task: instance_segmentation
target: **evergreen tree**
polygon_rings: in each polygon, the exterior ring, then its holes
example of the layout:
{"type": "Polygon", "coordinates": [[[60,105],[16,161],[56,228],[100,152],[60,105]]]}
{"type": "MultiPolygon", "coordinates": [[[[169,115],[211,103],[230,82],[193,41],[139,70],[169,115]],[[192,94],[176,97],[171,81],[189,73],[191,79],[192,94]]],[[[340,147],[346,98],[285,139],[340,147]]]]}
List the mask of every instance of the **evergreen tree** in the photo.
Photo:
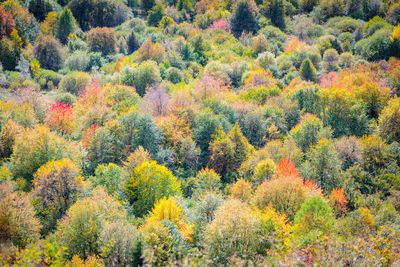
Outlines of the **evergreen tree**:
{"type": "Polygon", "coordinates": [[[285,22],[285,7],[283,1],[284,0],[273,0],[272,3],[271,22],[277,27],[281,29],[283,29],[286,27],[285,22]]]}
{"type": "Polygon", "coordinates": [[[253,32],[256,30],[257,24],[256,18],[252,10],[251,9],[249,2],[244,0],[240,0],[237,4],[233,12],[230,22],[232,31],[236,37],[240,36],[241,35],[243,31],[249,32],[253,32]]]}
{"type": "Polygon", "coordinates": [[[45,18],[48,12],[52,11],[52,8],[51,3],[45,0],[30,0],[28,4],[28,9],[35,17],[38,21],[43,21],[45,18]]]}
{"type": "Polygon", "coordinates": [[[140,47],[136,36],[134,32],[132,31],[129,35],[127,39],[128,53],[129,54],[133,53],[135,51],[140,47]]]}
{"type": "Polygon", "coordinates": [[[143,8],[146,12],[153,8],[156,4],[156,1],[154,0],[141,0],[141,4],[142,10],[143,8]]]}
{"type": "Polygon", "coordinates": [[[309,81],[315,81],[316,79],[316,70],[313,64],[309,58],[306,58],[302,63],[300,69],[300,74],[302,78],[303,79],[309,81]]]}
{"type": "Polygon", "coordinates": [[[179,11],[186,10],[187,12],[191,12],[193,9],[192,2],[189,0],[178,0],[177,3],[177,8],[179,11]]]}
{"type": "Polygon", "coordinates": [[[58,27],[57,34],[58,32],[58,37],[64,45],[67,41],[69,34],[74,32],[76,28],[76,21],[70,9],[66,8],[61,12],[60,17],[58,23],[58,27]]]}
{"type": "Polygon", "coordinates": [[[270,19],[272,24],[277,27],[283,30],[286,26],[285,21],[285,7],[283,1],[284,0],[272,0],[271,2],[267,2],[261,9],[262,14],[266,17],[270,19]]]}
{"type": "Polygon", "coordinates": [[[162,19],[165,14],[164,7],[162,3],[160,2],[149,11],[147,19],[150,26],[158,26],[159,21],[162,19]]]}

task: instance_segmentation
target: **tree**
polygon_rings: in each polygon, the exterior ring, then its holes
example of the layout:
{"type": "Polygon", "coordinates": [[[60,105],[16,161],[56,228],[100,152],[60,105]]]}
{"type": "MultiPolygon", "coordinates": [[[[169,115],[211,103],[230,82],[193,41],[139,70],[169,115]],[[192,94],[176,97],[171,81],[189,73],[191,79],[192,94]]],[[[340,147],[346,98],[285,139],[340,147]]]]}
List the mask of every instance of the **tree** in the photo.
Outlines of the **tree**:
{"type": "Polygon", "coordinates": [[[127,198],[132,206],[136,216],[143,216],[153,207],[156,201],[164,197],[178,195],[182,194],[180,183],[174,175],[165,167],[156,163],[155,161],[145,161],[139,166],[135,168],[131,177],[124,183],[124,188],[127,198]]]}
{"type": "Polygon", "coordinates": [[[137,230],[136,226],[131,225],[127,220],[119,220],[121,221],[116,221],[109,224],[105,225],[101,232],[99,240],[101,253],[104,262],[107,266],[111,266],[115,264],[122,266],[140,266],[142,261],[141,256],[142,237],[140,232],[137,230]]]}
{"type": "Polygon", "coordinates": [[[319,0],[301,0],[299,4],[300,4],[301,9],[307,12],[311,12],[313,9],[313,8],[317,6],[319,2],[319,0]]]}
{"type": "Polygon", "coordinates": [[[141,63],[139,67],[135,69],[134,74],[134,84],[136,88],[137,92],[140,96],[144,96],[146,92],[147,87],[155,84],[160,82],[161,80],[161,76],[160,71],[155,61],[146,61],[142,63],[141,63]]]}
{"type": "Polygon", "coordinates": [[[64,158],[69,158],[74,159],[76,155],[75,149],[64,138],[60,137],[53,133],[45,126],[38,125],[35,128],[22,130],[19,135],[16,136],[13,152],[10,159],[11,168],[15,178],[24,178],[29,184],[32,179],[33,174],[43,165],[52,160],[60,160],[64,158]]]}
{"type": "Polygon", "coordinates": [[[9,158],[13,151],[13,147],[15,142],[16,137],[20,131],[20,126],[16,122],[11,119],[9,119],[6,124],[2,126],[0,133],[0,159],[5,159],[9,158]]]}
{"type": "Polygon", "coordinates": [[[215,138],[210,144],[210,149],[211,153],[210,157],[209,166],[211,167],[224,177],[226,183],[226,175],[231,174],[239,169],[241,165],[248,157],[253,151],[254,149],[243,135],[241,131],[240,126],[236,123],[232,130],[227,134],[225,138],[215,138]]]}
{"type": "Polygon", "coordinates": [[[292,162],[290,162],[286,159],[281,159],[280,163],[277,167],[276,176],[270,180],[266,180],[258,186],[253,197],[253,201],[257,206],[258,208],[262,209],[270,205],[279,212],[284,212],[289,219],[293,219],[295,214],[307,197],[309,190],[303,184],[303,182],[299,175],[297,170],[292,162]]]}
{"type": "Polygon", "coordinates": [[[46,35],[48,35],[50,34],[54,36],[57,36],[58,25],[59,19],[59,15],[60,14],[53,11],[48,13],[44,21],[42,22],[41,27],[41,32],[46,35]]]}
{"type": "Polygon", "coordinates": [[[113,28],[109,28],[105,27],[103,28],[97,27],[90,30],[87,35],[88,44],[91,51],[96,52],[100,52],[104,55],[113,54],[117,52],[115,29],[113,28]]]}
{"type": "Polygon", "coordinates": [[[386,17],[389,22],[393,25],[398,25],[400,22],[400,3],[393,3],[392,6],[391,4],[387,13],[387,17],[386,17]]]}
{"type": "Polygon", "coordinates": [[[35,216],[35,212],[28,195],[24,194],[19,194],[18,192],[14,192],[11,182],[2,182],[0,185],[0,241],[7,244],[9,242],[14,245],[23,248],[28,244],[35,241],[39,238],[39,234],[41,227],[39,220],[35,216]]]}
{"type": "Polygon", "coordinates": [[[208,226],[205,233],[205,244],[215,265],[223,264],[227,264],[230,257],[235,256],[241,259],[254,259],[258,253],[262,253],[268,246],[268,233],[263,231],[260,220],[259,219],[246,204],[236,199],[231,199],[227,201],[216,210],[213,221],[208,226]]]}
{"type": "Polygon", "coordinates": [[[68,5],[68,7],[71,11],[82,29],[82,30],[87,31],[93,27],[114,27],[120,24],[125,21],[128,17],[129,9],[124,3],[108,0],[71,0],[68,5]]]}
{"type": "Polygon", "coordinates": [[[344,6],[345,8],[344,1],[342,0],[320,0],[319,6],[321,9],[321,13],[322,19],[326,20],[332,17],[334,17],[344,15],[344,6]]]}
{"type": "Polygon", "coordinates": [[[24,78],[27,79],[31,78],[31,75],[30,64],[25,58],[23,55],[24,54],[20,54],[20,58],[16,67],[16,70],[19,71],[24,78]]]}
{"type": "Polygon", "coordinates": [[[143,8],[146,12],[148,11],[156,5],[156,1],[154,0],[142,0],[141,3],[142,10],[143,8]]]}
{"type": "Polygon", "coordinates": [[[337,69],[339,61],[339,55],[337,51],[333,48],[329,48],[331,49],[328,49],[324,52],[323,59],[325,69],[329,72],[330,71],[334,71],[337,69]]]}
{"type": "Polygon", "coordinates": [[[253,32],[255,31],[257,27],[256,16],[251,8],[250,3],[247,1],[242,0],[237,2],[232,14],[231,20],[230,21],[231,29],[233,33],[236,37],[239,37],[242,33],[244,31],[249,32],[253,32]]]}
{"type": "Polygon", "coordinates": [[[312,145],[314,145],[323,137],[329,138],[331,136],[331,132],[329,128],[324,128],[323,123],[320,119],[315,116],[310,114],[306,114],[301,120],[298,125],[289,132],[289,133],[293,138],[297,146],[305,152],[312,145]]]}
{"type": "Polygon", "coordinates": [[[46,124],[53,129],[57,131],[62,134],[71,134],[73,125],[73,113],[72,106],[67,104],[65,104],[62,102],[57,102],[54,104],[49,108],[46,120],[46,124]]]}
{"type": "Polygon", "coordinates": [[[91,17],[91,13],[95,8],[95,0],[71,0],[68,4],[68,8],[70,9],[77,21],[82,30],[87,31],[89,30],[92,24],[91,17]]]}
{"type": "Polygon", "coordinates": [[[160,63],[163,59],[165,55],[165,51],[164,47],[157,43],[153,43],[149,37],[142,45],[138,50],[139,56],[140,61],[153,60],[156,62],[160,63]]]}
{"type": "Polygon", "coordinates": [[[95,176],[90,177],[93,187],[97,187],[98,185],[103,186],[110,195],[114,195],[118,194],[120,189],[122,189],[122,185],[127,177],[124,172],[123,168],[113,163],[110,163],[106,165],[102,164],[98,165],[95,171],[95,176]]]}
{"type": "Polygon", "coordinates": [[[163,4],[160,1],[158,4],[153,7],[152,8],[148,13],[147,21],[150,26],[154,26],[157,27],[162,18],[165,16],[165,12],[163,4]]]}
{"type": "Polygon", "coordinates": [[[197,173],[196,177],[194,178],[193,193],[196,196],[200,196],[205,193],[205,192],[210,191],[218,192],[222,186],[221,181],[221,177],[212,169],[205,168],[207,169],[203,169],[197,173]]]}
{"type": "Polygon", "coordinates": [[[86,259],[89,255],[95,255],[101,253],[99,239],[102,231],[105,226],[114,222],[126,219],[126,215],[122,210],[122,204],[116,200],[105,192],[101,187],[97,187],[94,191],[92,196],[85,197],[80,199],[68,209],[67,213],[59,222],[57,230],[55,234],[60,240],[61,244],[68,249],[68,258],[72,258],[73,255],[77,255],[82,258],[86,259]]]}
{"type": "Polygon", "coordinates": [[[39,61],[42,68],[48,69],[56,71],[60,69],[63,63],[64,59],[64,51],[60,42],[51,35],[39,35],[35,42],[35,45],[33,49],[33,53],[35,58],[39,61]]]}
{"type": "Polygon", "coordinates": [[[112,138],[110,131],[105,127],[96,128],[92,137],[89,141],[87,145],[87,151],[85,171],[86,171],[90,174],[93,174],[98,165],[101,164],[109,163],[113,162],[117,162],[115,150],[116,146],[113,146],[113,142],[118,140],[112,138]]]}
{"type": "Polygon", "coordinates": [[[124,115],[121,119],[121,125],[125,127],[124,144],[128,146],[128,150],[133,152],[133,151],[141,146],[143,148],[149,152],[153,155],[157,154],[160,148],[161,143],[163,138],[162,136],[162,132],[155,124],[151,116],[147,114],[142,114],[136,111],[132,111],[124,115]]]}
{"type": "Polygon", "coordinates": [[[68,36],[72,33],[74,33],[76,29],[76,21],[70,9],[68,8],[64,8],[59,17],[58,23],[57,26],[57,35],[63,44],[66,44],[68,40],[68,36]]]}
{"type": "Polygon", "coordinates": [[[3,37],[0,41],[0,62],[4,68],[4,70],[11,70],[9,71],[15,70],[19,58],[20,52],[18,48],[17,48],[12,40],[6,37],[3,37]]]}
{"type": "Polygon", "coordinates": [[[15,27],[16,26],[15,23],[14,19],[11,13],[6,11],[1,5],[0,7],[0,37],[6,36],[10,36],[11,33],[15,27]]]}
{"type": "Polygon", "coordinates": [[[92,80],[90,75],[89,74],[85,72],[75,71],[71,71],[61,79],[59,86],[59,88],[64,90],[70,93],[78,95],[79,93],[83,92],[86,87],[90,84],[92,80]]]}
{"type": "Polygon", "coordinates": [[[232,185],[231,189],[231,193],[232,197],[236,198],[242,201],[247,202],[251,199],[252,193],[252,183],[251,183],[247,181],[242,178],[240,178],[236,183],[232,185]]]}
{"type": "Polygon", "coordinates": [[[128,172],[131,175],[136,167],[137,167],[143,163],[143,162],[148,161],[152,158],[150,158],[150,153],[141,146],[139,146],[136,150],[128,155],[127,159],[123,163],[124,170],[128,172]]]}
{"type": "Polygon", "coordinates": [[[392,41],[389,34],[385,32],[378,32],[369,37],[362,39],[355,44],[354,47],[355,54],[362,56],[365,60],[374,61],[389,58],[392,54],[391,48],[392,46],[392,41]]]}
{"type": "Polygon", "coordinates": [[[192,1],[188,0],[177,0],[177,9],[180,11],[184,10],[188,13],[191,13],[193,10],[192,1]]]}
{"type": "Polygon", "coordinates": [[[388,143],[395,142],[400,142],[400,102],[399,98],[395,98],[390,101],[388,105],[384,108],[379,117],[379,131],[382,138],[386,139],[388,143]]]}
{"type": "Polygon", "coordinates": [[[302,78],[303,79],[307,81],[315,81],[317,77],[316,76],[316,70],[313,64],[309,58],[306,58],[302,63],[300,69],[300,74],[302,78]]]}
{"type": "Polygon", "coordinates": [[[332,142],[325,138],[321,138],[315,146],[311,147],[306,156],[307,156],[308,160],[303,164],[302,169],[303,176],[308,179],[315,181],[321,188],[327,192],[331,192],[335,188],[341,187],[341,176],[340,172],[341,168],[341,163],[335,150],[334,150],[332,142]]]}
{"type": "Polygon", "coordinates": [[[139,48],[139,44],[135,33],[133,30],[128,36],[127,41],[128,50],[128,54],[132,54],[134,52],[139,48]]]}
{"type": "Polygon", "coordinates": [[[28,2],[28,9],[35,17],[40,22],[44,20],[48,12],[52,11],[52,6],[50,2],[46,0],[31,0],[29,1],[28,2]]]}
{"type": "Polygon", "coordinates": [[[213,135],[217,129],[223,126],[223,123],[220,118],[213,113],[210,109],[206,109],[201,113],[197,115],[192,126],[193,138],[198,146],[199,146],[201,150],[200,161],[200,165],[205,165],[209,160],[210,151],[209,149],[209,145],[213,135]]]}
{"type": "Polygon", "coordinates": [[[270,159],[266,159],[259,162],[258,162],[254,169],[254,175],[250,177],[250,179],[253,184],[258,186],[260,184],[266,180],[270,180],[273,176],[275,172],[276,167],[274,161],[270,159]]]}
{"type": "Polygon", "coordinates": [[[141,108],[149,113],[154,117],[163,116],[167,115],[167,114],[169,110],[169,106],[170,98],[166,91],[167,90],[163,86],[157,85],[150,91],[149,91],[144,95],[142,105],[141,103],[141,108]]]}
{"type": "Polygon", "coordinates": [[[40,167],[34,175],[32,195],[37,216],[40,220],[43,226],[42,233],[45,236],[56,227],[57,221],[64,215],[67,210],[77,199],[77,195],[83,186],[83,180],[80,174],[80,170],[70,159],[66,158],[58,161],[51,161],[40,167]]]}
{"type": "Polygon", "coordinates": [[[224,203],[224,200],[222,196],[213,192],[208,192],[200,197],[195,203],[193,210],[193,215],[194,231],[194,241],[196,242],[204,240],[204,233],[206,229],[208,224],[212,222],[214,218],[215,212],[218,208],[218,207],[224,203]]]}
{"type": "Polygon", "coordinates": [[[316,196],[309,199],[305,201],[299,210],[296,214],[294,220],[294,231],[296,234],[299,241],[302,246],[309,244],[317,238],[321,238],[321,235],[328,235],[334,226],[335,220],[332,214],[332,211],[328,204],[320,197],[316,196]]]}
{"type": "Polygon", "coordinates": [[[272,24],[282,30],[285,29],[286,25],[285,20],[285,8],[284,1],[280,0],[273,0],[269,2],[268,1],[264,1],[266,2],[263,7],[262,5],[261,13],[265,16],[270,19],[272,24]]]}

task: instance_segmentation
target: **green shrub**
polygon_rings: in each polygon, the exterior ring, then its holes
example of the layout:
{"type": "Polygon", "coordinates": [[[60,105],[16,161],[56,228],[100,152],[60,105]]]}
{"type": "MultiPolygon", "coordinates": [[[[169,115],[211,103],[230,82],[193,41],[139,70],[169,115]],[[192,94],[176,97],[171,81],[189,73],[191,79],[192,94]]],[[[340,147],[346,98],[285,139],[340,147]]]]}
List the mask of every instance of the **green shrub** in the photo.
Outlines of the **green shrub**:
{"type": "Polygon", "coordinates": [[[63,77],[60,83],[60,89],[64,90],[68,92],[76,95],[77,94],[81,91],[85,89],[85,87],[89,85],[91,81],[91,78],[89,74],[84,72],[83,72],[74,71],[69,73],[63,77]]]}
{"type": "Polygon", "coordinates": [[[178,83],[180,83],[184,78],[184,74],[178,69],[174,67],[171,67],[167,69],[165,73],[165,78],[175,84],[178,83]]]}
{"type": "Polygon", "coordinates": [[[83,71],[88,71],[89,69],[90,59],[86,51],[76,50],[67,58],[65,62],[65,66],[70,70],[83,71]]]}
{"type": "Polygon", "coordinates": [[[52,84],[52,85],[57,86],[59,85],[63,77],[62,75],[58,73],[51,70],[42,69],[39,76],[36,78],[38,81],[42,89],[52,89],[50,88],[49,87],[49,82],[53,83],[52,84]]]}

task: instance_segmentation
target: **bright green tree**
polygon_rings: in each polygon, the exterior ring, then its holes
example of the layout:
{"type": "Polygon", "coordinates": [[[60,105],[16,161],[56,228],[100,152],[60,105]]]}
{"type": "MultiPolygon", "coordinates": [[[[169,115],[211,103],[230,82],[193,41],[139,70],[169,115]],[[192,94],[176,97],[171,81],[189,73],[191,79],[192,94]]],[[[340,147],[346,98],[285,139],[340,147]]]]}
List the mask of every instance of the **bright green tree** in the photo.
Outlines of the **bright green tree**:
{"type": "Polygon", "coordinates": [[[335,220],[333,216],[332,211],[327,202],[320,197],[316,196],[309,199],[305,201],[299,210],[296,214],[294,220],[294,230],[296,237],[299,241],[300,245],[304,246],[309,244],[324,235],[328,235],[333,228],[335,224],[335,220]]]}

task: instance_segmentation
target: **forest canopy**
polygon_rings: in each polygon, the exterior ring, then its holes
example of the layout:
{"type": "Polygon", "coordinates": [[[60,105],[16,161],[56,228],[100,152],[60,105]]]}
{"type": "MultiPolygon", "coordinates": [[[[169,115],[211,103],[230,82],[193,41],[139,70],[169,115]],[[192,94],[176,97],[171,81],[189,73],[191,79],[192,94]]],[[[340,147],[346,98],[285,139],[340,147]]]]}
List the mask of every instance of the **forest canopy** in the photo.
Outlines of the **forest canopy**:
{"type": "Polygon", "coordinates": [[[400,2],[391,0],[0,0],[0,266],[9,266],[363,266],[398,266],[400,260],[400,2]]]}

